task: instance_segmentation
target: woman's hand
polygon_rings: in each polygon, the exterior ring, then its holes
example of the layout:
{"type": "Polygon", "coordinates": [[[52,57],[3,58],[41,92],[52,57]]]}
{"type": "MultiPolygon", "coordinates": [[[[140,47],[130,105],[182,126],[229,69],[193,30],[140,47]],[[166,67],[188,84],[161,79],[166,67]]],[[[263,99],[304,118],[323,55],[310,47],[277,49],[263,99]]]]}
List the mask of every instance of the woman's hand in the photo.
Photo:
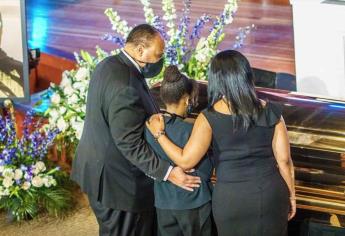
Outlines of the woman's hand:
{"type": "Polygon", "coordinates": [[[146,123],[147,128],[148,128],[152,135],[155,135],[160,132],[164,131],[165,127],[164,119],[162,114],[155,114],[150,117],[150,119],[146,123]]]}
{"type": "Polygon", "coordinates": [[[288,219],[289,221],[295,216],[296,212],[296,198],[294,197],[290,197],[290,211],[288,215],[288,219]]]}

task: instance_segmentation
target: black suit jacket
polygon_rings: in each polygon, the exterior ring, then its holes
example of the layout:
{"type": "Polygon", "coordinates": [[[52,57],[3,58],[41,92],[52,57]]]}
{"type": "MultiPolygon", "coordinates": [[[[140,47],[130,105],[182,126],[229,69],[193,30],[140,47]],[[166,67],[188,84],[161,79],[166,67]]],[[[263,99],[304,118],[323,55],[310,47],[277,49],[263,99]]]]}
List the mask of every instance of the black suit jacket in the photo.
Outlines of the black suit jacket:
{"type": "Polygon", "coordinates": [[[76,181],[87,194],[91,201],[100,201],[102,205],[113,209],[137,212],[153,209],[154,200],[153,189],[153,180],[146,175],[152,176],[160,182],[164,178],[170,165],[165,161],[159,159],[149,147],[144,138],[145,121],[152,114],[159,111],[151,96],[144,78],[130,60],[122,52],[118,55],[108,57],[98,64],[93,72],[88,91],[85,123],[83,133],[77,149],[72,168],[72,179],[76,181]]]}

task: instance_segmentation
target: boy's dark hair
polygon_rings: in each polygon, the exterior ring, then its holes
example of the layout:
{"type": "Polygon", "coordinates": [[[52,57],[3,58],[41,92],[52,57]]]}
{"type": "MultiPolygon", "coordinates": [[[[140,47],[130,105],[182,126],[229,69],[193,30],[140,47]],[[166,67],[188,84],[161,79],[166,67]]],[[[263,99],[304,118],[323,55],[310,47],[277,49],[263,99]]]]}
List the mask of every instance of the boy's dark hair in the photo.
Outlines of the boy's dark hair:
{"type": "Polygon", "coordinates": [[[196,102],[198,94],[198,87],[196,81],[192,79],[190,79],[179,71],[176,65],[170,65],[165,69],[164,74],[164,78],[162,82],[160,90],[160,94],[162,101],[166,104],[175,104],[179,102],[182,97],[186,94],[190,96],[190,100],[192,101],[193,105],[196,105],[196,102]]]}
{"type": "Polygon", "coordinates": [[[131,43],[136,46],[140,44],[142,44],[146,47],[150,46],[151,43],[154,38],[159,32],[157,29],[152,26],[148,24],[140,24],[132,29],[128,36],[127,35],[126,43],[131,43]]]}

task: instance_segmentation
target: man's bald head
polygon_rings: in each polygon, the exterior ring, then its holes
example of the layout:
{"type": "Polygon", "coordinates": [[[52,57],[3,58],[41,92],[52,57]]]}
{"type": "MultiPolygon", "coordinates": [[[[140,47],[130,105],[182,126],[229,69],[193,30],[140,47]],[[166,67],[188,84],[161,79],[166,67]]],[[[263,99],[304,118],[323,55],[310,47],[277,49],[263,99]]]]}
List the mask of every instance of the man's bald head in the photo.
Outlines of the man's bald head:
{"type": "Polygon", "coordinates": [[[133,44],[134,47],[139,45],[141,44],[145,46],[145,47],[149,47],[154,40],[155,37],[160,36],[160,34],[158,30],[152,26],[148,24],[141,24],[133,28],[127,37],[126,43],[133,44]]]}
{"type": "Polygon", "coordinates": [[[163,56],[164,52],[165,45],[164,40],[158,30],[152,26],[147,24],[142,24],[133,28],[129,34],[127,38],[125,47],[125,51],[130,54],[130,56],[136,60],[138,64],[142,67],[146,65],[146,63],[155,63],[163,56]]]}

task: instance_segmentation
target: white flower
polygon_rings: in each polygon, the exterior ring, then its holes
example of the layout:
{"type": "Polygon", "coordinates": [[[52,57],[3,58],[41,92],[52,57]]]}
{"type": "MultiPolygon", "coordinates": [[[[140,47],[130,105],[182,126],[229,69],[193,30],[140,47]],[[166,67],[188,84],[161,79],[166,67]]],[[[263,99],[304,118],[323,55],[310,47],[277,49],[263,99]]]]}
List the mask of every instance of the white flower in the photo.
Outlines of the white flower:
{"type": "Polygon", "coordinates": [[[51,82],[50,85],[51,88],[56,88],[58,86],[56,84],[51,82]]]}
{"type": "Polygon", "coordinates": [[[67,96],[69,96],[73,94],[74,90],[72,86],[71,85],[67,85],[64,89],[64,94],[67,96]]]}
{"type": "Polygon", "coordinates": [[[66,107],[62,106],[59,108],[59,112],[62,116],[63,115],[65,114],[67,110],[66,107]]]}
{"type": "Polygon", "coordinates": [[[56,185],[56,181],[52,176],[48,176],[44,178],[43,177],[43,182],[45,186],[45,187],[50,188],[48,187],[54,186],[56,185]]]}
{"type": "Polygon", "coordinates": [[[63,71],[62,78],[62,79],[59,86],[62,88],[64,88],[68,86],[71,86],[72,83],[71,80],[68,75],[69,75],[70,72],[69,71],[65,71],[64,73],[63,71]]]}
{"type": "Polygon", "coordinates": [[[4,170],[4,166],[0,166],[0,172],[1,174],[4,170]]]}
{"type": "Polygon", "coordinates": [[[78,140],[80,140],[82,134],[84,123],[84,121],[79,117],[74,117],[72,118],[71,119],[71,126],[75,131],[75,135],[78,140]]]}
{"type": "Polygon", "coordinates": [[[11,168],[8,168],[4,169],[4,170],[2,174],[4,178],[14,179],[12,178],[14,178],[14,174],[12,169],[11,168]]]}
{"type": "Polygon", "coordinates": [[[174,27],[174,23],[172,22],[168,22],[167,25],[168,28],[173,28],[174,27]]]}
{"type": "Polygon", "coordinates": [[[34,175],[38,175],[40,172],[40,170],[34,166],[32,170],[32,172],[34,175]]]}
{"type": "Polygon", "coordinates": [[[68,104],[74,104],[78,103],[79,99],[77,95],[75,94],[74,94],[68,98],[68,104]]]}
{"type": "Polygon", "coordinates": [[[32,180],[31,182],[34,187],[38,187],[39,188],[43,186],[43,181],[41,177],[39,176],[35,176],[32,180]]]}
{"type": "Polygon", "coordinates": [[[54,186],[58,185],[57,184],[56,180],[54,179],[51,180],[51,185],[54,186]]]}
{"type": "Polygon", "coordinates": [[[40,172],[44,172],[46,169],[45,163],[41,161],[38,161],[35,165],[35,166],[40,172]]]}
{"type": "Polygon", "coordinates": [[[43,185],[44,183],[45,187],[49,188],[51,186],[51,182],[50,184],[48,177],[46,177],[42,179],[43,181],[43,185]]]}
{"type": "Polygon", "coordinates": [[[206,56],[202,53],[197,53],[195,56],[196,59],[201,62],[205,62],[206,60],[206,56]]]}
{"type": "Polygon", "coordinates": [[[20,180],[23,176],[23,171],[20,169],[16,169],[14,175],[14,179],[16,180],[20,180]]]}
{"type": "Polygon", "coordinates": [[[229,18],[225,20],[225,24],[229,24],[232,23],[233,19],[234,18],[230,16],[229,18]]]}
{"type": "Polygon", "coordinates": [[[23,190],[27,190],[31,187],[31,183],[27,181],[23,183],[21,187],[23,190]]]}
{"type": "Polygon", "coordinates": [[[57,126],[60,131],[63,132],[68,128],[68,125],[62,117],[60,117],[57,122],[57,126]]]}
{"type": "Polygon", "coordinates": [[[51,102],[54,104],[59,104],[61,100],[61,98],[59,94],[58,93],[54,93],[51,97],[51,102]]]}
{"type": "Polygon", "coordinates": [[[85,89],[86,85],[84,82],[77,82],[73,84],[73,87],[74,89],[83,91],[85,89]]]}
{"type": "Polygon", "coordinates": [[[5,189],[1,188],[0,189],[0,199],[2,195],[3,196],[8,196],[10,193],[8,188],[5,189]]]}
{"type": "MultiPolygon", "coordinates": [[[[123,29],[124,32],[129,32],[130,30],[131,29],[127,26],[124,26],[123,29]]],[[[127,25],[127,22],[123,22],[126,23],[127,25]]]]}
{"type": "Polygon", "coordinates": [[[171,29],[166,33],[171,37],[175,34],[175,30],[173,29],[171,29]]]}
{"type": "Polygon", "coordinates": [[[4,193],[3,191],[4,196],[6,196],[10,195],[9,189],[5,189],[4,193]]]}
{"type": "Polygon", "coordinates": [[[84,124],[84,122],[80,122],[76,127],[75,125],[75,131],[76,137],[79,141],[82,135],[84,124]]]}
{"type": "Polygon", "coordinates": [[[110,21],[112,25],[112,29],[123,36],[125,39],[131,29],[132,28],[127,27],[127,23],[125,20],[121,20],[121,19],[117,12],[110,8],[109,8],[105,10],[105,14],[108,16],[110,21]]]}
{"type": "Polygon", "coordinates": [[[49,111],[49,115],[52,121],[52,123],[55,123],[59,117],[59,113],[56,109],[52,109],[49,111]]]}
{"type": "Polygon", "coordinates": [[[198,51],[202,49],[207,43],[206,39],[203,37],[201,37],[200,40],[199,40],[195,50],[198,51]]]}
{"type": "Polygon", "coordinates": [[[6,177],[3,179],[3,183],[2,183],[5,188],[8,188],[12,186],[14,182],[12,178],[8,178],[6,177]]]}
{"type": "Polygon", "coordinates": [[[75,76],[76,81],[81,81],[85,79],[89,76],[90,73],[88,69],[83,67],[79,68],[75,76]]]}

